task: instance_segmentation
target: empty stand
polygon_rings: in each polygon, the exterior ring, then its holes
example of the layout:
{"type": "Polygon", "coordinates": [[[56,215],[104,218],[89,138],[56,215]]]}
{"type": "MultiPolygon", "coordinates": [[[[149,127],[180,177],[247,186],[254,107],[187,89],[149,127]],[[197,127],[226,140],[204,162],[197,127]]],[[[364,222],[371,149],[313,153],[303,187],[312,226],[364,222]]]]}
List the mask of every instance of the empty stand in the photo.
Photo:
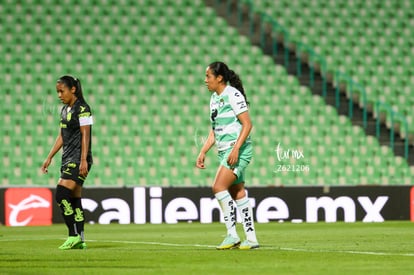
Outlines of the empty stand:
{"type": "Polygon", "coordinates": [[[352,1],[344,2],[315,0],[311,1],[267,1],[240,1],[253,3],[254,7],[253,12],[264,13],[271,16],[288,30],[291,43],[303,43],[314,49],[316,53],[324,57],[327,62],[327,70],[334,74],[338,70],[350,76],[365,87],[367,92],[368,102],[382,101],[390,104],[393,110],[403,114],[407,120],[410,134],[414,135],[414,117],[412,111],[411,85],[413,72],[412,59],[412,46],[414,42],[412,33],[413,19],[413,4],[410,0],[400,1],[352,1]]]}
{"type": "MultiPolygon", "coordinates": [[[[250,110],[254,126],[252,134],[255,150],[255,157],[247,171],[248,184],[259,186],[278,185],[410,184],[412,174],[405,161],[394,157],[389,149],[382,147],[371,137],[365,136],[362,130],[352,126],[348,119],[338,115],[332,107],[326,106],[321,98],[313,95],[282,67],[275,64],[257,48],[200,1],[169,1],[168,6],[147,0],[135,1],[120,1],[90,0],[88,5],[67,1],[57,3],[39,0],[16,5],[10,1],[0,4],[1,40],[0,52],[4,62],[1,87],[5,101],[0,129],[2,134],[2,181],[2,186],[54,186],[59,176],[60,154],[56,156],[47,175],[40,175],[39,169],[58,132],[60,106],[54,87],[56,79],[62,74],[73,74],[81,79],[86,99],[91,105],[95,122],[93,129],[93,151],[96,160],[86,186],[210,186],[218,166],[214,148],[206,160],[207,170],[196,169],[194,164],[198,153],[209,132],[209,92],[204,85],[205,68],[212,61],[223,60],[242,77],[250,104],[250,110]],[[73,16],[63,19],[59,15],[65,11],[73,11],[73,16]]],[[[285,11],[304,19],[292,24],[296,29],[297,39],[307,37],[308,41],[317,41],[326,22],[320,19],[311,32],[304,32],[301,28],[311,25],[312,20],[299,14],[314,15],[318,5],[310,4],[301,10],[293,1],[263,1],[263,8],[272,8],[287,24],[290,19],[280,8],[290,6],[285,11]]],[[[341,54],[348,46],[334,39],[329,40],[327,36],[323,44],[318,44],[323,54],[332,55],[331,66],[354,68],[353,63],[363,67],[363,62],[352,56],[343,60],[332,54],[331,49],[336,47],[341,54]]],[[[371,74],[366,75],[366,82],[376,76],[378,85],[385,84],[382,74],[371,74]]],[[[393,81],[401,84],[402,91],[409,92],[405,87],[413,84],[399,77],[393,81]]],[[[332,3],[322,11],[327,17],[334,8],[332,3]]],[[[337,34],[334,28],[343,26],[338,18],[330,31],[337,34]]],[[[396,101],[403,108],[402,103],[413,102],[402,97],[396,101]]],[[[379,90],[378,86],[371,86],[372,96],[379,90]]],[[[336,11],[336,17],[350,16],[336,11]]],[[[402,68],[400,77],[408,72],[402,68]]],[[[405,58],[403,64],[413,64],[405,58]]],[[[370,71],[365,66],[360,71],[370,71]]],[[[388,99],[391,95],[380,93],[388,99]]],[[[372,56],[372,63],[379,62],[372,56]]],[[[349,12],[354,16],[357,9],[349,12]]]]}

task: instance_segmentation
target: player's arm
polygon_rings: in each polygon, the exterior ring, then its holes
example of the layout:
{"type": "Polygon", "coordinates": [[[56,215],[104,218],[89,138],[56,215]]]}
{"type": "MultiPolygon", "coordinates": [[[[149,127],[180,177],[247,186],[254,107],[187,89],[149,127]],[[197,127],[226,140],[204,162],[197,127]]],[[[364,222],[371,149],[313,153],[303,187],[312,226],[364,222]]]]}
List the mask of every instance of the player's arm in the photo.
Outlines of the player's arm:
{"type": "Polygon", "coordinates": [[[240,122],[242,126],[242,128],[238,138],[235,144],[234,145],[232,150],[228,157],[227,161],[230,166],[232,166],[236,164],[238,160],[240,147],[243,145],[250,133],[253,126],[248,111],[239,114],[237,117],[240,122]]]}
{"type": "Polygon", "coordinates": [[[83,125],[85,126],[80,126],[80,130],[82,138],[81,139],[81,157],[79,170],[79,174],[82,176],[87,176],[88,172],[88,168],[87,157],[89,149],[90,140],[91,136],[91,125],[83,125]]]}
{"type": "Polygon", "coordinates": [[[48,169],[47,169],[56,153],[61,149],[63,145],[63,141],[61,133],[61,131],[59,128],[59,132],[54,144],[51,149],[46,159],[42,165],[41,167],[41,171],[44,173],[48,173],[48,169]]]}
{"type": "Polygon", "coordinates": [[[214,131],[211,129],[209,133],[208,137],[206,141],[201,149],[196,161],[196,167],[203,169],[205,168],[204,163],[206,153],[208,152],[215,143],[214,131]]]}
{"type": "Polygon", "coordinates": [[[244,143],[249,135],[253,126],[248,111],[247,111],[238,115],[237,117],[240,122],[242,126],[242,128],[239,136],[234,146],[234,148],[240,149],[240,148],[244,143]]]}

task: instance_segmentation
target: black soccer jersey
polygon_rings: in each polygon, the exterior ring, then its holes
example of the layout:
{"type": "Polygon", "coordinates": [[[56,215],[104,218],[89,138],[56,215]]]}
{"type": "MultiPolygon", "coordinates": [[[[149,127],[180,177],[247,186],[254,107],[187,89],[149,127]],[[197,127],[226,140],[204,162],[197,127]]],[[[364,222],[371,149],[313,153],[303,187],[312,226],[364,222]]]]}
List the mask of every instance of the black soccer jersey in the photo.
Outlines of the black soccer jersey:
{"type": "Polygon", "coordinates": [[[91,137],[89,142],[89,146],[87,158],[87,162],[91,165],[93,161],[92,158],[92,126],[93,122],[92,115],[89,105],[85,102],[78,99],[72,107],[66,105],[62,108],[61,113],[61,119],[60,123],[61,133],[63,140],[63,144],[62,165],[63,165],[69,162],[80,163],[81,155],[81,148],[82,136],[80,130],[80,126],[91,125],[91,137]]]}

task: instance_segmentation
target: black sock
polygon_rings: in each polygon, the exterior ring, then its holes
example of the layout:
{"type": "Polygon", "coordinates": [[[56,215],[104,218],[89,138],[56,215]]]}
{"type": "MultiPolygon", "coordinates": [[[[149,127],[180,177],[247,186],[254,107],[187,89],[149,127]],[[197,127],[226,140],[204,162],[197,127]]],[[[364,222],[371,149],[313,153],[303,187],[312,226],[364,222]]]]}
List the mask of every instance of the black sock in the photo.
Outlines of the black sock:
{"type": "Polygon", "coordinates": [[[74,209],[75,214],[74,215],[74,219],[77,233],[81,236],[82,240],[84,240],[84,213],[81,201],[81,198],[72,198],[71,202],[74,209]]]}
{"type": "Polygon", "coordinates": [[[71,190],[63,186],[59,185],[58,185],[56,189],[56,193],[55,198],[57,203],[60,208],[65,222],[68,229],[68,232],[69,236],[77,236],[75,221],[75,214],[72,203],[71,202],[71,190]]]}

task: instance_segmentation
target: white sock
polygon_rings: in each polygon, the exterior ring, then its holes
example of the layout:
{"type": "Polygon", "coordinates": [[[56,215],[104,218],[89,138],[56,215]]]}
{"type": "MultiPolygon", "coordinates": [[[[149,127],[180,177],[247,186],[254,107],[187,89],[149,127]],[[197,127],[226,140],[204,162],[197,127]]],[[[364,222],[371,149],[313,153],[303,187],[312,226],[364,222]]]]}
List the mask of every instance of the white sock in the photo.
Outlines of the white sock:
{"type": "Polygon", "coordinates": [[[247,240],[253,242],[258,242],[256,236],[254,225],[253,213],[251,205],[249,200],[247,196],[243,198],[238,200],[236,200],[237,207],[241,216],[243,227],[246,237],[247,240]]]}
{"type": "Polygon", "coordinates": [[[236,217],[234,201],[228,191],[223,191],[216,193],[215,196],[218,201],[222,211],[227,231],[227,234],[230,235],[235,238],[239,238],[236,229],[236,217]]]}

